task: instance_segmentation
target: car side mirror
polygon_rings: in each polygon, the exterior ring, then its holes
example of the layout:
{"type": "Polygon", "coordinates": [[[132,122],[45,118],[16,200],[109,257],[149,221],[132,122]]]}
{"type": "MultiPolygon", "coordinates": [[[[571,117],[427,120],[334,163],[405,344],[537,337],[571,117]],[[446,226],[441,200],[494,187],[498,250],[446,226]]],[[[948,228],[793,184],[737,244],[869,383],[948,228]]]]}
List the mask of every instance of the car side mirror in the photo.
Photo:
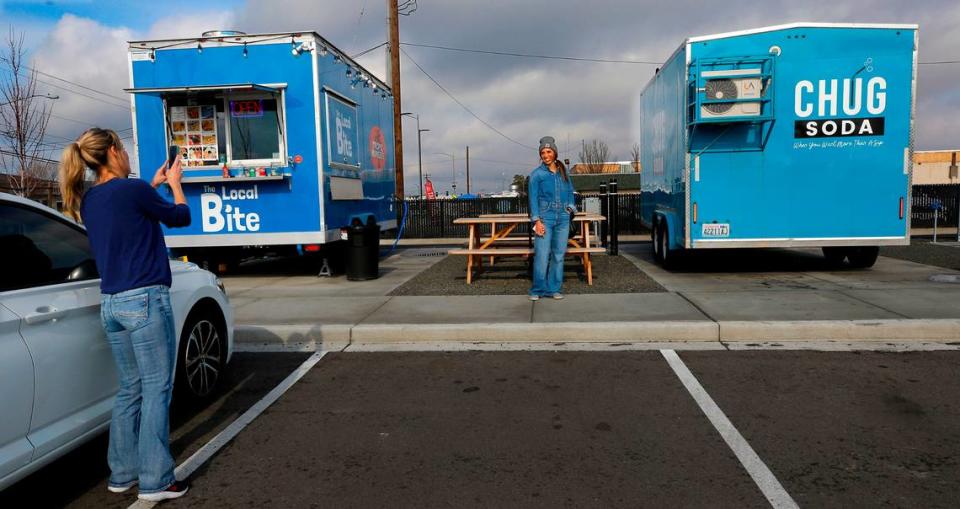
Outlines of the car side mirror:
{"type": "Polygon", "coordinates": [[[87,259],[72,270],[67,277],[67,281],[74,281],[94,279],[98,278],[99,274],[93,259],[87,259]]]}

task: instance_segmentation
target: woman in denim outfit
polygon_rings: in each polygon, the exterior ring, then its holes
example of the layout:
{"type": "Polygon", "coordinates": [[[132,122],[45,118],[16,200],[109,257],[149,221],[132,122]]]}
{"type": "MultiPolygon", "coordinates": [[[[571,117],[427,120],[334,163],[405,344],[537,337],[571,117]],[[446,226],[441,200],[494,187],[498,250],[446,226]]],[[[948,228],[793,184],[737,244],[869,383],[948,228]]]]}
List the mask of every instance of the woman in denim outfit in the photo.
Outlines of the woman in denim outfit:
{"type": "Polygon", "coordinates": [[[130,178],[129,157],[115,131],[91,128],[63,150],[60,180],[66,214],[85,223],[101,282],[101,320],[115,360],[119,382],[109,433],[108,461],[111,471],[108,488],[111,492],[122,493],[139,484],[139,499],[154,501],[180,497],[186,493],[188,486],[174,477],[175,464],[169,449],[169,411],[175,355],[176,333],[169,294],[172,278],[160,221],[170,227],[190,225],[190,214],[181,186],[182,170],[178,156],[168,170],[166,164],[156,172],[151,184],[138,178],[130,178]],[[96,185],[83,193],[83,177],[88,167],[96,173],[96,185]],[[171,203],[159,195],[155,188],[166,182],[172,191],[175,203],[171,203]]]}
{"type": "Polygon", "coordinates": [[[554,138],[547,136],[540,139],[539,153],[542,163],[530,174],[528,189],[529,208],[532,226],[535,234],[534,243],[535,252],[534,256],[533,283],[529,293],[530,300],[537,301],[541,297],[551,297],[555,299],[562,299],[563,265],[566,249],[571,215],[576,212],[573,188],[563,163],[557,159],[558,152],[554,138]]]}

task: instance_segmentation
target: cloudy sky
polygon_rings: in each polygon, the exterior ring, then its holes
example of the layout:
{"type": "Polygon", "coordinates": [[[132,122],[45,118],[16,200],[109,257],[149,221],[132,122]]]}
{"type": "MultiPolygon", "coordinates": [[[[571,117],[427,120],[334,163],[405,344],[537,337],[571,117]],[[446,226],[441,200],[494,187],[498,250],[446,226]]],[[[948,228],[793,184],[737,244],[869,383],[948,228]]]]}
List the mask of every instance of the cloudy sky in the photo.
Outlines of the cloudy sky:
{"type": "MultiPolygon", "coordinates": [[[[555,135],[563,156],[576,161],[581,140],[597,138],[608,142],[613,158],[627,159],[636,136],[630,111],[637,94],[653,73],[656,65],[590,62],[458,52],[414,46],[420,44],[492,51],[598,59],[661,62],[687,37],[798,21],[919,23],[921,62],[960,61],[960,2],[953,0],[917,0],[907,10],[900,0],[839,0],[798,2],[730,0],[719,5],[687,0],[600,0],[593,2],[566,0],[418,0],[418,10],[400,20],[402,48],[401,64],[403,111],[418,112],[423,133],[423,167],[440,190],[447,190],[455,177],[449,154],[453,155],[459,190],[464,190],[464,151],[470,145],[473,191],[496,192],[516,173],[525,173],[538,162],[533,149],[541,135],[555,135]],[[414,61],[466,106],[506,138],[473,117],[414,66],[414,61]]],[[[356,54],[386,41],[386,0],[225,0],[144,2],[136,1],[32,1],[0,1],[0,22],[25,35],[32,66],[42,72],[40,90],[58,95],[48,141],[56,159],[56,147],[77,136],[88,125],[110,126],[128,135],[132,121],[122,88],[127,87],[126,40],[200,35],[201,31],[228,27],[250,33],[315,30],[349,54],[356,54]]],[[[960,64],[920,65],[916,149],[959,148],[960,64]]],[[[408,193],[417,189],[416,124],[405,118],[405,167],[408,193]]],[[[384,77],[385,55],[382,48],[357,59],[374,74],[384,77]]]]}

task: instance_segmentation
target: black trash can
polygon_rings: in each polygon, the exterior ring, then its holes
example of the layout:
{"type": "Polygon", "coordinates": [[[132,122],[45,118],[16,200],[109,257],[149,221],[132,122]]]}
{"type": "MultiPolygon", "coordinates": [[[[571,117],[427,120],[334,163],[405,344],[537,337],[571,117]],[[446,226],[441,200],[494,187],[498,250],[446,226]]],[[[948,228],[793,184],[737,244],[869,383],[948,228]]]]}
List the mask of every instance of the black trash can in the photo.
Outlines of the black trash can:
{"type": "Polygon", "coordinates": [[[380,227],[371,216],[366,225],[355,219],[348,230],[346,274],[348,280],[358,281],[375,279],[379,277],[379,245],[380,227]]]}

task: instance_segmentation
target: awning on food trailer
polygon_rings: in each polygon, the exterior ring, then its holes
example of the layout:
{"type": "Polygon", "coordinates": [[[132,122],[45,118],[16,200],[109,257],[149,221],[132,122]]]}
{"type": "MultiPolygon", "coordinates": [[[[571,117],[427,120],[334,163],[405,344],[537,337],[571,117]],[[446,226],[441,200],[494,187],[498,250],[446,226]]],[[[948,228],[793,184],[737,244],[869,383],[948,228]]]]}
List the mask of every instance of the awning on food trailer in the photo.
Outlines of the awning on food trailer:
{"type": "Polygon", "coordinates": [[[277,93],[282,89],[286,88],[286,84],[271,84],[265,85],[249,83],[247,84],[205,85],[197,86],[173,87],[143,88],[128,88],[123,91],[135,94],[153,94],[157,95],[166,93],[181,92],[195,92],[218,91],[226,90],[233,91],[254,90],[277,93]]]}

